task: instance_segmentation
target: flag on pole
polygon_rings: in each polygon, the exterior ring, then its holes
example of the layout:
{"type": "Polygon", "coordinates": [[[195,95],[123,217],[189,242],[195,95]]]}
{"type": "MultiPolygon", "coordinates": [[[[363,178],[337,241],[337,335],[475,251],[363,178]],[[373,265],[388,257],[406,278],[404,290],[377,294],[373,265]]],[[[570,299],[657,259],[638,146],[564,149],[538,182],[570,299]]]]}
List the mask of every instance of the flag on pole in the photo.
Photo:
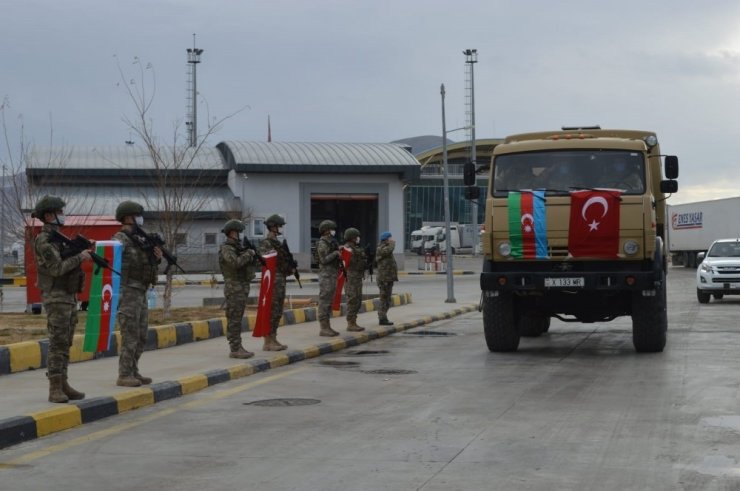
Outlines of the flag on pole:
{"type": "Polygon", "coordinates": [[[618,257],[619,245],[620,210],[621,191],[617,190],[603,189],[605,190],[580,190],[571,192],[571,205],[569,226],[568,247],[569,253],[574,257],[613,258],[618,257]]]}
{"type": "MultiPolygon", "coordinates": [[[[119,298],[120,284],[121,277],[109,269],[94,266],[89,293],[89,300],[83,347],[83,352],[103,352],[109,350],[114,331],[119,298]]],[[[121,271],[122,244],[115,240],[95,241],[95,253],[107,260],[114,270],[121,271]]]]}
{"type": "Polygon", "coordinates": [[[508,197],[509,238],[511,246],[511,256],[515,258],[540,259],[549,257],[547,235],[545,196],[544,191],[532,191],[509,192],[508,197]]]}
{"type": "Polygon", "coordinates": [[[260,287],[258,301],[258,306],[255,324],[253,331],[253,337],[263,337],[269,335],[271,330],[270,322],[271,318],[272,301],[274,285],[274,281],[277,267],[277,252],[273,252],[262,256],[266,263],[262,268],[260,287]]]}
{"type": "MultiPolygon", "coordinates": [[[[331,309],[337,311],[341,309],[341,298],[344,285],[346,278],[344,274],[341,274],[341,268],[337,278],[336,288],[331,309]]],[[[348,271],[350,261],[353,253],[351,249],[342,247],[340,249],[340,259],[344,266],[344,271],[348,271]]]]}

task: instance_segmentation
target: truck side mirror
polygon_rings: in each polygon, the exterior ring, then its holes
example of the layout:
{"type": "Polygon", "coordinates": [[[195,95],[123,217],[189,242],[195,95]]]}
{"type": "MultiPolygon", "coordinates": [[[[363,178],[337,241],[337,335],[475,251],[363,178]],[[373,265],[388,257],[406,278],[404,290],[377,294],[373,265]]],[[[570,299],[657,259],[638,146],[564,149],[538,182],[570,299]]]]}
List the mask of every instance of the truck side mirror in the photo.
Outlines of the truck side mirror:
{"type": "Polygon", "coordinates": [[[660,183],[660,189],[662,193],[667,194],[671,194],[677,192],[678,188],[678,182],[674,180],[662,180],[660,183]]]}
{"type": "Polygon", "coordinates": [[[677,156],[666,156],[664,164],[665,174],[666,178],[670,179],[674,179],[678,178],[679,173],[679,169],[678,160],[677,156]]]}
{"type": "Polygon", "coordinates": [[[469,186],[465,188],[464,195],[465,199],[470,200],[477,200],[480,196],[480,190],[481,189],[476,186],[469,186]]]}
{"type": "Polygon", "coordinates": [[[464,164],[463,173],[463,180],[465,186],[474,186],[476,183],[476,165],[472,162],[468,162],[464,164]]]}

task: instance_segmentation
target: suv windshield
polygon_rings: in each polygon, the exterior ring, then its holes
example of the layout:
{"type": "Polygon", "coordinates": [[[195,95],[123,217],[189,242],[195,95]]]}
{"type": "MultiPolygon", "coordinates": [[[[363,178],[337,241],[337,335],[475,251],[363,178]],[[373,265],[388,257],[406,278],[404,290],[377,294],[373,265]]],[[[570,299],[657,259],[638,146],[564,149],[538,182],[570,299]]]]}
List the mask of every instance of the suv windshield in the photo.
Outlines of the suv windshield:
{"type": "Polygon", "coordinates": [[[740,242],[726,242],[724,243],[715,243],[711,248],[708,254],[709,257],[740,257],[740,242]]]}
{"type": "Polygon", "coordinates": [[[573,190],[602,188],[622,190],[624,194],[643,194],[645,190],[645,167],[643,155],[639,152],[619,150],[570,150],[498,155],[494,161],[494,182],[492,188],[493,195],[499,197],[505,196],[510,191],[529,189],[544,189],[548,195],[567,194],[573,190]]]}

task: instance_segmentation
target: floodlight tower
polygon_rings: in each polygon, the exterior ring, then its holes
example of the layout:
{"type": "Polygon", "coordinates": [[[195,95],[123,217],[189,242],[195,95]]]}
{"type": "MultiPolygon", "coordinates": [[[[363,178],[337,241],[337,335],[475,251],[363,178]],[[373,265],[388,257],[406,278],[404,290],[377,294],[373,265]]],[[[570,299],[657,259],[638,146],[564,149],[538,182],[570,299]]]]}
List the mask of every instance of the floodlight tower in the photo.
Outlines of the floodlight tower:
{"type": "MultiPolygon", "coordinates": [[[[465,56],[466,72],[466,127],[469,128],[470,152],[470,158],[471,162],[477,165],[475,125],[474,81],[474,64],[477,63],[477,49],[467,49],[462,52],[465,56]]],[[[476,237],[478,237],[478,207],[477,203],[474,199],[471,203],[471,225],[474,231],[476,237]]],[[[473,255],[476,256],[476,248],[474,245],[473,250],[473,255]]]]}
{"type": "Polygon", "coordinates": [[[200,56],[204,50],[195,47],[195,40],[196,34],[193,34],[193,48],[187,48],[188,78],[188,87],[186,93],[188,114],[185,123],[188,128],[189,141],[189,145],[193,147],[197,146],[197,86],[196,67],[200,62],[200,56]]]}

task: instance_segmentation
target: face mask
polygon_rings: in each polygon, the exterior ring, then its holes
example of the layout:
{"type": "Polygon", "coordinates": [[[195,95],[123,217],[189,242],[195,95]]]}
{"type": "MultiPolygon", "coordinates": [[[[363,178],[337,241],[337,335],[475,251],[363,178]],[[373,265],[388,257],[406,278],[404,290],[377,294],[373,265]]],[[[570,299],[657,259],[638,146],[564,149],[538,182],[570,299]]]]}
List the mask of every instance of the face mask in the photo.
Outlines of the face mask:
{"type": "Polygon", "coordinates": [[[282,235],[283,231],[282,227],[278,227],[276,230],[276,234],[278,235],[282,235]]]}
{"type": "Polygon", "coordinates": [[[360,244],[360,237],[357,237],[355,240],[356,245],[357,244],[360,244]]]}
{"type": "Polygon", "coordinates": [[[57,214],[56,217],[56,223],[61,226],[64,225],[65,221],[65,215],[61,214],[57,214]]]}
{"type": "Polygon", "coordinates": [[[335,230],[331,230],[330,233],[330,234],[333,238],[336,234],[336,231],[335,230]]]}
{"type": "Polygon", "coordinates": [[[142,226],[144,222],[144,220],[143,216],[135,216],[135,224],[138,226],[142,226]]]}

